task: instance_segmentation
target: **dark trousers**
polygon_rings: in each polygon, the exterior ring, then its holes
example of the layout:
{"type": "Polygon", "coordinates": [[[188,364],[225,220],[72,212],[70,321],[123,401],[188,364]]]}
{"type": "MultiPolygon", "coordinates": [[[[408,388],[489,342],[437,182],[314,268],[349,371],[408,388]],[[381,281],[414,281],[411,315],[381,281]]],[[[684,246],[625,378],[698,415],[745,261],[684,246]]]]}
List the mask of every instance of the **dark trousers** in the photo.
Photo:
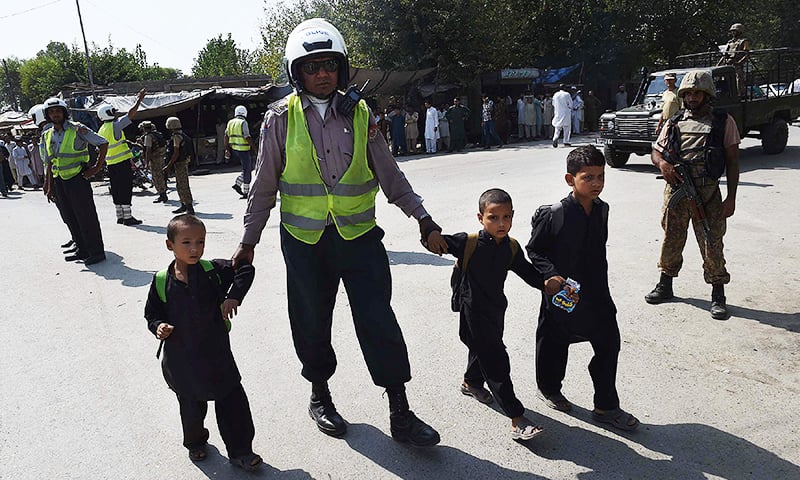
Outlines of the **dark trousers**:
{"type": "Polygon", "coordinates": [[[482,130],[483,136],[483,144],[486,149],[491,145],[493,140],[499,145],[503,145],[503,142],[500,137],[496,129],[495,122],[494,120],[488,120],[483,122],[482,130]]]}
{"type": "Polygon", "coordinates": [[[345,285],[358,340],[373,382],[379,386],[386,387],[404,384],[410,380],[410,367],[405,342],[391,305],[391,279],[387,254],[381,240],[385,232],[377,226],[364,235],[353,240],[344,240],[334,226],[328,226],[317,244],[310,245],[296,239],[281,225],[281,245],[286,266],[289,315],[295,349],[302,364],[302,376],[313,383],[325,382],[333,375],[337,364],[331,341],[332,316],[340,279],[345,285]]]}
{"type": "Polygon", "coordinates": [[[515,394],[510,376],[510,363],[506,348],[502,340],[504,328],[504,312],[489,314],[472,310],[467,306],[462,306],[460,314],[460,323],[459,332],[461,340],[469,348],[467,368],[464,377],[465,382],[471,386],[480,387],[485,382],[500,407],[509,418],[519,417],[524,414],[524,407],[515,394]]]}
{"type": "Polygon", "coordinates": [[[536,377],[539,390],[547,395],[560,393],[567,366],[569,345],[578,341],[588,340],[593,348],[594,355],[588,367],[595,391],[594,398],[594,407],[605,410],[611,410],[619,407],[619,398],[615,387],[618,356],[620,349],[620,335],[616,320],[613,316],[601,321],[601,325],[596,327],[589,333],[578,337],[565,330],[556,320],[549,318],[540,321],[537,331],[536,356],[536,377]]]}
{"type": "Polygon", "coordinates": [[[240,162],[242,170],[241,178],[243,184],[250,184],[251,182],[253,166],[253,162],[250,151],[242,151],[232,150],[232,156],[240,162]]]}
{"type": "Polygon", "coordinates": [[[133,175],[130,159],[119,163],[107,166],[113,205],[131,205],[133,182],[133,175]]]}
{"type": "Polygon", "coordinates": [[[4,169],[2,165],[0,165],[0,192],[4,196],[8,194],[8,189],[5,180],[5,176],[4,172],[5,168],[4,169]]]}
{"type": "MultiPolygon", "coordinates": [[[[240,382],[225,398],[215,400],[215,410],[219,432],[225,444],[229,458],[232,458],[252,453],[252,443],[255,433],[248,399],[240,382]]],[[[199,448],[205,445],[209,437],[209,431],[203,426],[208,407],[208,402],[185,398],[178,396],[183,434],[183,445],[188,449],[199,448]]]]}
{"type": "Polygon", "coordinates": [[[90,256],[104,254],[104,246],[90,182],[80,174],[67,180],[58,177],[53,179],[53,187],[55,191],[56,203],[78,249],[78,255],[90,256]]]}

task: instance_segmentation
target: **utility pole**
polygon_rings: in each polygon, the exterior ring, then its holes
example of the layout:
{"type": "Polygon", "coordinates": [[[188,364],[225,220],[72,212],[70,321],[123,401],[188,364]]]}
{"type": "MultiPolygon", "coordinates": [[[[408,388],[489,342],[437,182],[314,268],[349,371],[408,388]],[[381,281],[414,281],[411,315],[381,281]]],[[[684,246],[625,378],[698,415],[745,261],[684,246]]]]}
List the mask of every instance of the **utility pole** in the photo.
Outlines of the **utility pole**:
{"type": "Polygon", "coordinates": [[[95,91],[95,87],[91,67],[88,46],[86,39],[82,18],[80,9],[79,0],[76,0],[76,3],[80,26],[81,28],[85,50],[85,54],[87,66],[87,70],[92,96],[96,98],[95,91]]]}
{"type": "Polygon", "coordinates": [[[15,94],[13,85],[7,64],[6,60],[4,58],[2,61],[8,85],[8,96],[12,103],[12,107],[13,107],[15,111],[19,111],[19,106],[17,102],[17,98],[15,94]]]}

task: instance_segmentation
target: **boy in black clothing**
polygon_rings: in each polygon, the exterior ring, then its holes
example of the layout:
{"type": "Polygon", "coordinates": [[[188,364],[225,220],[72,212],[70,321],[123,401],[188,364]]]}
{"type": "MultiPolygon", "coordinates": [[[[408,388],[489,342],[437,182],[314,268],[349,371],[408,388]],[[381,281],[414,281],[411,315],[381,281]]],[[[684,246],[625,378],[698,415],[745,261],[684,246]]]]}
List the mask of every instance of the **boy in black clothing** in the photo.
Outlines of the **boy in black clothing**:
{"type": "Polygon", "coordinates": [[[542,278],[519,250],[519,244],[507,235],[512,225],[513,209],[511,197],[504,190],[492,189],[482,194],[479,201],[478,219],[484,228],[470,241],[466,232],[443,236],[448,245],[448,252],[456,257],[463,274],[460,283],[458,305],[452,305],[460,311],[460,338],[469,350],[467,368],[461,388],[462,394],[471,396],[484,403],[492,403],[494,397],[503,411],[512,421],[511,437],[516,440],[528,440],[541,433],[543,429],[524,417],[525,408],[515,395],[510,375],[510,363],[503,340],[504,318],[507,302],[503,288],[509,270],[513,271],[532,287],[541,288],[542,278]],[[486,382],[491,393],[483,387],[486,382]]]}
{"type": "Polygon", "coordinates": [[[623,430],[634,430],[640,423],[635,417],[619,408],[619,400],[615,385],[618,355],[620,348],[620,335],[616,319],[616,308],[610,294],[606,254],[608,205],[598,198],[604,187],[604,155],[591,145],[574,149],[568,154],[565,180],[573,191],[557,205],[541,207],[533,218],[532,236],[527,246],[527,252],[535,268],[545,280],[537,332],[536,355],[536,373],[539,392],[548,406],[561,411],[569,411],[573,405],[560,393],[565,374],[570,343],[589,340],[595,355],[588,366],[595,390],[593,417],[596,421],[609,424],[623,430]],[[567,277],[580,283],[579,299],[570,313],[552,303],[553,297],[564,287],[567,277]]]}
{"type": "Polygon", "coordinates": [[[192,461],[205,460],[209,433],[204,424],[208,401],[214,400],[219,430],[227,449],[230,463],[247,470],[255,470],[262,462],[261,457],[251,451],[255,431],[247,397],[241,384],[241,378],[231,351],[228,333],[229,323],[253,281],[255,269],[250,265],[241,265],[235,272],[229,260],[200,260],[204,250],[205,228],[201,220],[189,213],[172,218],[167,229],[167,248],[174,253],[175,258],[166,271],[157,273],[151,285],[145,309],[149,330],[162,340],[163,349],[162,370],[168,386],[178,395],[184,442],[192,461]]]}

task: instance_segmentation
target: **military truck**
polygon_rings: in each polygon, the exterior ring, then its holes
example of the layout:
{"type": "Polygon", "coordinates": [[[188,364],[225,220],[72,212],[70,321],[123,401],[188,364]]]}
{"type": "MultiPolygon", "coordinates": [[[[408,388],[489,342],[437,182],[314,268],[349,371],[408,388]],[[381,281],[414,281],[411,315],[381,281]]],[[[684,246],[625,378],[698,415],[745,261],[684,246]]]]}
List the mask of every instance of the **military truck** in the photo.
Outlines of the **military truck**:
{"type": "Polygon", "coordinates": [[[657,129],[662,111],[661,95],[666,89],[664,74],[673,73],[677,75],[676,86],[680,86],[683,75],[692,70],[709,70],[714,78],[717,94],[714,104],[715,108],[726,110],[735,119],[741,135],[761,139],[763,152],[767,154],[781,153],[787,145],[789,124],[800,116],[800,92],[785,88],[780,95],[765,93],[758,85],[776,83],[790,84],[800,76],[799,61],[800,49],[783,48],[752,51],[744,73],[747,87],[746,95],[740,97],[737,85],[736,69],[729,65],[716,66],[721,55],[714,52],[689,55],[678,57],[678,66],[650,73],[643,69],[643,79],[632,106],[615,112],[607,112],[600,116],[600,134],[596,141],[603,149],[607,164],[612,167],[624,166],[632,154],[649,156],[657,136],[657,129]]]}

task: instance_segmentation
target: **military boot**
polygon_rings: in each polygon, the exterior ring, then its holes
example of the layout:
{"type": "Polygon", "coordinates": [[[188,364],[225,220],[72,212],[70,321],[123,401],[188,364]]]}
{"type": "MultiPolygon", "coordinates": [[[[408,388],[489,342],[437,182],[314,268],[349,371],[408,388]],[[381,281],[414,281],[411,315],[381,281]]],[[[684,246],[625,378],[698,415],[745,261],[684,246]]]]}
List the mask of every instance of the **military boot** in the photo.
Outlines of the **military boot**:
{"type": "Polygon", "coordinates": [[[673,298],[673,293],[672,282],[673,278],[661,272],[660,280],[652,291],[645,296],[646,302],[650,304],[659,304],[664,302],[673,298]]]}
{"type": "Polygon", "coordinates": [[[389,398],[390,410],[390,428],[393,439],[399,442],[408,443],[416,447],[428,447],[436,445],[441,441],[438,432],[421,420],[410,410],[404,388],[405,387],[401,386],[389,389],[386,392],[389,398]]]}
{"type": "Polygon", "coordinates": [[[712,285],[712,297],[711,295],[712,302],[710,312],[713,319],[728,319],[728,312],[726,304],[726,298],[724,292],[724,285],[719,285],[712,285]]]}

